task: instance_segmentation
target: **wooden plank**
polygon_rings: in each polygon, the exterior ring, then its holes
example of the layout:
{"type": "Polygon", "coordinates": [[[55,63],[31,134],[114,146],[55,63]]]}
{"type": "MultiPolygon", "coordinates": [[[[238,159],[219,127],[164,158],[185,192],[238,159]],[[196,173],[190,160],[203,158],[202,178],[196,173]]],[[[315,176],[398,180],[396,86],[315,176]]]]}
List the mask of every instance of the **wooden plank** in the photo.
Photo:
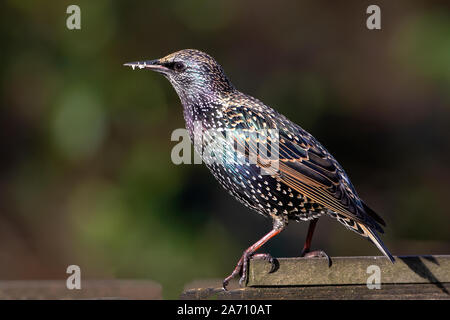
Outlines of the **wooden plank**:
{"type": "Polygon", "coordinates": [[[332,264],[330,268],[326,259],[284,258],[277,259],[277,267],[274,272],[269,273],[271,266],[266,260],[250,260],[247,287],[239,288],[235,281],[229,285],[229,291],[224,291],[221,287],[221,279],[196,281],[185,287],[185,291],[181,294],[180,299],[371,299],[450,299],[450,256],[409,256],[407,257],[397,257],[397,261],[394,265],[386,257],[338,257],[332,258],[332,264]],[[367,282],[368,278],[372,274],[367,272],[369,266],[378,266],[380,271],[380,289],[369,289],[367,282]]]}
{"type": "Polygon", "coordinates": [[[441,286],[434,284],[400,284],[402,285],[390,284],[382,285],[380,290],[376,289],[369,290],[366,285],[324,286],[275,287],[248,287],[226,291],[218,287],[212,288],[200,288],[187,290],[181,294],[180,299],[185,299],[189,300],[196,299],[207,300],[205,299],[220,300],[324,300],[337,300],[341,299],[350,300],[375,300],[379,299],[400,300],[420,299],[425,300],[450,299],[448,292],[450,292],[450,284],[446,283],[441,286]]]}
{"type": "Polygon", "coordinates": [[[368,266],[379,266],[381,273],[381,284],[443,283],[450,282],[450,256],[413,256],[397,257],[394,265],[386,257],[332,257],[332,267],[328,266],[327,259],[323,258],[308,259],[304,258],[277,258],[277,268],[274,272],[269,273],[271,266],[267,261],[257,259],[250,260],[247,286],[294,286],[317,285],[365,285],[370,274],[368,270],[368,266]]]}
{"type": "Polygon", "coordinates": [[[0,281],[0,299],[162,299],[162,289],[160,284],[150,280],[82,280],[80,290],[69,290],[66,286],[66,280],[34,280],[30,281],[22,280],[17,281],[0,281]]]}

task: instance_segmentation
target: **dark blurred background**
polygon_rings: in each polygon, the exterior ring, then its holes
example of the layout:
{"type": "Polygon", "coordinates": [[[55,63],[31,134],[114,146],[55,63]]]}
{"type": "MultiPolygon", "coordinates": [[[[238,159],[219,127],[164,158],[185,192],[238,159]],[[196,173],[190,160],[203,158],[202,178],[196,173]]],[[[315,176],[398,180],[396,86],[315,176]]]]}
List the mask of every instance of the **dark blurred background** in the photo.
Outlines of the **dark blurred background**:
{"type": "MultiPolygon", "coordinates": [[[[236,87],[275,108],[318,138],[345,168],[362,198],[384,217],[388,225],[383,239],[393,254],[449,254],[450,192],[450,15],[448,1],[291,1],[53,1],[10,1],[0,3],[0,151],[0,279],[36,279],[65,278],[66,267],[71,264],[80,265],[83,278],[125,278],[152,279],[162,284],[165,298],[176,298],[186,283],[194,279],[222,278],[231,272],[244,249],[270,230],[271,222],[246,209],[224,192],[205,167],[200,165],[174,165],[170,160],[172,130],[184,127],[179,99],[165,78],[154,73],[122,67],[123,62],[157,58],[184,48],[195,48],[208,52],[220,62],[236,87]],[[366,28],[366,8],[371,4],[380,5],[382,30],[372,32],[366,28]],[[81,30],[68,30],[66,9],[72,3],[81,7],[81,30]]],[[[312,247],[323,249],[331,256],[380,255],[376,247],[325,216],[319,223],[312,247]]],[[[276,256],[298,256],[303,245],[307,224],[291,223],[287,230],[260,250],[276,256]]]]}

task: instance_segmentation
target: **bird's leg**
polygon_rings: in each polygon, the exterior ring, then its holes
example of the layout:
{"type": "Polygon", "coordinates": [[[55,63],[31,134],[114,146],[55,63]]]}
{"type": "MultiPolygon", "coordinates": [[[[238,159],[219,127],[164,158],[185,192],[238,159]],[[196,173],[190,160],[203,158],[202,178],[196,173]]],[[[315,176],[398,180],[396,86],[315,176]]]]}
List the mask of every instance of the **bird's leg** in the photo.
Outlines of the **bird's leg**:
{"type": "Polygon", "coordinates": [[[312,241],[312,237],[318,220],[318,218],[314,218],[310,223],[308,229],[307,235],[303,249],[301,255],[301,257],[309,258],[322,257],[326,257],[328,261],[329,266],[331,266],[332,262],[329,256],[322,250],[318,250],[310,251],[312,241]]]}
{"type": "Polygon", "coordinates": [[[245,282],[247,278],[248,260],[249,262],[250,257],[261,258],[267,259],[272,265],[271,273],[274,268],[274,260],[270,255],[266,254],[260,254],[254,255],[255,251],[256,251],[270,239],[280,233],[285,227],[285,222],[281,220],[275,220],[274,222],[273,229],[258,241],[247,249],[246,249],[241,257],[232,273],[228,277],[224,279],[223,283],[223,287],[225,290],[230,280],[234,278],[238,274],[242,273],[240,278],[239,283],[242,286],[245,282]]]}
{"type": "Polygon", "coordinates": [[[315,219],[311,220],[309,225],[306,239],[304,245],[301,255],[303,257],[310,252],[311,245],[312,241],[313,234],[318,220],[318,218],[313,218],[315,219]]]}

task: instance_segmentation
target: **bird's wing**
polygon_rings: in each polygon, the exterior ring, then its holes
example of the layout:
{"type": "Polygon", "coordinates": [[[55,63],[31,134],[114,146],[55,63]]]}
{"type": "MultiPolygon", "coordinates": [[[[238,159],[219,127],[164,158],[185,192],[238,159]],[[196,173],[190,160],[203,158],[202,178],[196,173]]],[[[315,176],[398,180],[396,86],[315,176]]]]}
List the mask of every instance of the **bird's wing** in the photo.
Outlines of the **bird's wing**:
{"type": "Polygon", "coordinates": [[[363,228],[367,226],[380,232],[384,232],[378,223],[384,224],[383,220],[372,211],[367,212],[363,203],[359,198],[355,190],[341,166],[331,155],[315,138],[300,127],[281,115],[273,113],[274,111],[266,112],[248,108],[244,106],[227,108],[227,117],[231,120],[231,127],[236,128],[235,143],[245,147],[246,152],[258,154],[258,164],[266,170],[271,160],[267,155],[271,152],[261,152],[261,147],[268,144],[260,143],[267,140],[249,139],[241,131],[254,131],[268,129],[275,129],[278,133],[279,158],[278,169],[273,171],[273,175],[286,185],[328,209],[335,214],[337,219],[349,228],[363,235],[367,233],[363,228]]]}

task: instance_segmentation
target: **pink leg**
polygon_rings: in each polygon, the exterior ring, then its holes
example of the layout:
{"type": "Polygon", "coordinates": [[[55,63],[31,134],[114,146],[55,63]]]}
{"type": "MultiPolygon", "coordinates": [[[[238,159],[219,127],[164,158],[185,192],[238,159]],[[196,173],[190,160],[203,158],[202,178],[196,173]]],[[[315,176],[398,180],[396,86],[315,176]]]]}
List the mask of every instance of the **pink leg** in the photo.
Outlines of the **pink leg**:
{"type": "Polygon", "coordinates": [[[303,249],[301,255],[301,257],[309,258],[322,257],[327,257],[329,266],[332,264],[331,260],[327,254],[323,251],[322,250],[318,250],[310,251],[312,241],[312,237],[318,220],[318,218],[314,218],[316,219],[311,220],[308,230],[307,235],[303,249]]]}

